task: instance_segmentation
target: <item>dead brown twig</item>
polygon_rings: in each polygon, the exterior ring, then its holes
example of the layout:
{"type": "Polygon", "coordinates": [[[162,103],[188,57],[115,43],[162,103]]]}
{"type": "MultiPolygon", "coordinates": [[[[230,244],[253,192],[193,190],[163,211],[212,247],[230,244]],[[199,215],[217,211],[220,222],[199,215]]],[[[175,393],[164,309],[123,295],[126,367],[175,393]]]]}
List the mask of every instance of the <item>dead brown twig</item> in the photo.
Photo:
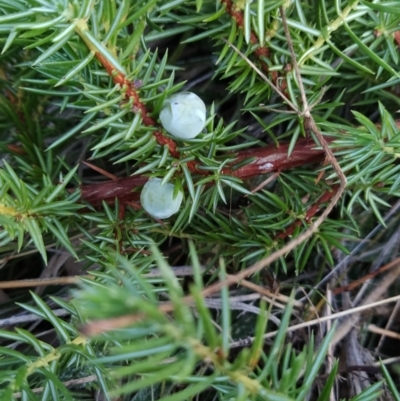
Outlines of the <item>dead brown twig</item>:
{"type": "Polygon", "coordinates": [[[397,258],[392,261],[372,272],[367,274],[359,279],[356,280],[347,285],[333,289],[332,292],[335,295],[339,294],[346,291],[350,291],[369,280],[384,272],[385,271],[397,266],[400,262],[400,258],[397,258]]]}
{"type": "MultiPolygon", "coordinates": [[[[274,146],[267,146],[262,148],[250,149],[238,152],[235,156],[235,160],[221,172],[226,175],[231,175],[242,179],[246,179],[264,174],[287,170],[296,167],[321,162],[324,157],[324,153],[321,149],[316,149],[315,143],[309,138],[301,138],[298,142],[289,157],[288,155],[289,143],[281,143],[278,148],[274,146]],[[242,167],[235,169],[235,164],[247,159],[253,159],[242,167]]],[[[143,186],[149,177],[137,175],[130,177],[126,177],[118,178],[91,164],[86,163],[89,167],[110,178],[112,180],[94,184],[84,185],[80,186],[81,194],[81,199],[96,207],[101,206],[103,201],[113,204],[118,197],[121,204],[138,201],[140,196],[139,192],[135,192],[134,189],[143,186]]],[[[206,170],[198,170],[201,166],[198,162],[194,161],[190,171],[195,172],[199,171],[204,175],[210,173],[206,170]]]]}
{"type": "MultiPolygon", "coordinates": [[[[360,304],[360,308],[366,305],[370,305],[376,302],[387,290],[392,283],[399,277],[400,271],[400,263],[398,259],[396,259],[397,264],[395,268],[387,273],[377,286],[371,292],[360,304]]],[[[360,319],[360,312],[350,318],[343,321],[336,331],[332,339],[332,345],[336,344],[345,337],[354,326],[356,326],[360,319]]]]}
{"type": "MultiPolygon", "coordinates": [[[[345,321],[350,321],[353,317],[353,315],[359,314],[364,311],[383,305],[400,301],[400,295],[398,295],[393,297],[370,303],[366,303],[354,308],[342,311],[321,317],[304,322],[299,323],[288,327],[286,331],[287,333],[313,326],[320,324],[324,322],[331,321],[348,316],[349,318],[345,321]]],[[[278,333],[278,331],[272,331],[274,332],[269,332],[264,335],[263,339],[271,338],[275,337],[278,333]]],[[[230,344],[230,348],[240,347],[241,345],[239,341],[234,343],[230,344]]],[[[250,344],[254,341],[255,337],[247,338],[247,342],[250,344]]],[[[332,343],[333,345],[337,342],[333,341],[332,343]]]]}

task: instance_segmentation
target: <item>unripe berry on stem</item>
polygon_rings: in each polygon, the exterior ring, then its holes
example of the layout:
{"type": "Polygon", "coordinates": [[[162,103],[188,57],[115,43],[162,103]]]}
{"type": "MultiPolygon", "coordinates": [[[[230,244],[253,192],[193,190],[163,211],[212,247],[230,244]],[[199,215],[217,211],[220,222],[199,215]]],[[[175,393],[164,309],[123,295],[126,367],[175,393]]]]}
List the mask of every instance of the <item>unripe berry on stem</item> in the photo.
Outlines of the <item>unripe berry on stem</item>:
{"type": "Polygon", "coordinates": [[[159,117],[162,125],[168,133],[180,139],[191,139],[196,137],[204,129],[206,118],[206,108],[204,102],[196,94],[189,92],[180,92],[173,95],[166,99],[161,110],[159,117]]]}
{"type": "Polygon", "coordinates": [[[183,196],[181,190],[174,198],[174,185],[170,183],[161,184],[163,179],[157,178],[150,178],[143,187],[141,193],[141,197],[140,197],[142,206],[146,211],[149,214],[154,218],[161,219],[166,219],[178,212],[182,202],[183,196]]]}

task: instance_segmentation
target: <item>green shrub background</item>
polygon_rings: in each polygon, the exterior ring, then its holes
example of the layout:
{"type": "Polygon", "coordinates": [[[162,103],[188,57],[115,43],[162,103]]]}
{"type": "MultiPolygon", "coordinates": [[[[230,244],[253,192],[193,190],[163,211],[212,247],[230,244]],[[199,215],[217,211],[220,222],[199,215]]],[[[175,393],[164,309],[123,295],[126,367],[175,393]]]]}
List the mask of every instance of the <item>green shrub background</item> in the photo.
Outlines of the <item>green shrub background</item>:
{"type": "MultiPolygon", "coordinates": [[[[0,109],[1,145],[0,192],[1,295],[0,324],[0,399],[48,400],[83,399],[130,400],[353,400],[398,399],[395,364],[388,369],[371,363],[398,355],[396,340],[382,339],[366,329],[371,325],[390,328],[395,312],[390,302],[384,311],[372,310],[360,318],[347,340],[333,347],[336,326],[323,323],[296,331],[289,327],[323,315],[327,304],[332,313],[350,309],[366,295],[357,289],[332,295],[331,290],[349,284],[399,257],[400,132],[396,114],[399,108],[400,3],[396,1],[320,1],[103,0],[0,0],[0,109]],[[299,84],[283,27],[284,11],[311,114],[347,178],[346,191],[322,225],[309,238],[246,281],[222,286],[211,293],[210,286],[233,281],[236,274],[264,260],[304,233],[328,205],[338,188],[339,178],[303,116],[289,111],[288,103],[260,76],[261,71],[300,111],[303,107],[299,84]],[[196,92],[207,104],[208,118],[204,132],[192,141],[176,141],[161,128],[157,116],[168,95],[185,90],[196,92]],[[185,193],[180,213],[164,221],[155,221],[142,210],[139,199],[141,188],[150,175],[163,178],[185,193]],[[356,358],[343,365],[351,338],[370,358],[358,376],[352,373],[356,358]],[[260,294],[272,294],[279,286],[279,298],[274,302],[260,300],[260,294]],[[38,279],[29,293],[27,279],[38,279]],[[335,273],[320,283],[336,265],[335,273]]],[[[393,277],[379,298],[398,295],[399,285],[393,277]]],[[[367,294],[380,287],[380,278],[374,277],[367,294]]]]}

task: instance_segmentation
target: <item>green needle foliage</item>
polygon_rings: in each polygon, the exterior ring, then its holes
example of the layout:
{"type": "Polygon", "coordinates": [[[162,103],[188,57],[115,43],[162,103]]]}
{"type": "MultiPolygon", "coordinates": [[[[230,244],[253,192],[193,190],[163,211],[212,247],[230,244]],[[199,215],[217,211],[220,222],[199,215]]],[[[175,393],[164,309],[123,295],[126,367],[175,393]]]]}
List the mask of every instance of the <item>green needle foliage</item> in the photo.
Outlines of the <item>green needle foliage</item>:
{"type": "MultiPolygon", "coordinates": [[[[0,399],[47,400],[96,399],[99,393],[107,400],[270,400],[274,401],[331,400],[340,365],[333,360],[328,371],[325,358],[335,329],[307,333],[307,341],[286,335],[294,314],[295,285],[312,288],[342,254],[347,254],[377,222],[386,227],[385,214],[400,195],[400,124],[395,117],[400,105],[399,90],[400,3],[396,0],[357,1],[173,0],[0,0],[0,225],[2,280],[36,278],[50,259],[60,252],[67,253],[89,274],[74,293],[59,287],[49,287],[44,294],[11,291],[1,318],[36,316],[43,324],[37,329],[28,325],[0,330],[0,399]],[[290,297],[283,313],[276,304],[236,305],[231,296],[249,295],[242,288],[223,286],[210,298],[206,288],[257,263],[306,231],[328,204],[337,189],[339,178],[303,118],[289,109],[288,104],[260,75],[260,70],[292,104],[301,109],[301,91],[286,38],[280,9],[284,9],[306,96],[314,118],[348,180],[346,190],[335,209],[311,237],[272,264],[269,275],[282,280],[293,279],[280,291],[290,297]],[[181,141],[164,132],[157,118],[167,96],[186,90],[194,91],[207,105],[208,117],[204,131],[196,139],[181,141]],[[185,194],[179,213],[164,221],[152,219],[140,206],[140,190],[149,177],[160,177],[185,194]],[[190,278],[178,278],[176,265],[190,267],[190,278]],[[264,336],[277,328],[276,314],[280,325],[273,341],[264,336]],[[246,305],[249,322],[236,310],[246,305]],[[301,273],[312,279],[296,279],[301,273]]],[[[385,385],[396,400],[400,397],[388,370],[383,368],[383,378],[356,395],[344,394],[345,399],[363,401],[379,399],[385,385]]],[[[264,271],[249,279],[257,286],[267,286],[264,271]]]]}

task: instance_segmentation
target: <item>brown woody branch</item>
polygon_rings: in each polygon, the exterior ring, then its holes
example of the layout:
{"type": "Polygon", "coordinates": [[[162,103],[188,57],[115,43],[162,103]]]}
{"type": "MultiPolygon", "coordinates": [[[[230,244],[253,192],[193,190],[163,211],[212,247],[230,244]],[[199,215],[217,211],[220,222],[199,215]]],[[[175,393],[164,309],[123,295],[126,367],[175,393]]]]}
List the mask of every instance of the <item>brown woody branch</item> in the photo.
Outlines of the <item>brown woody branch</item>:
{"type": "MultiPolygon", "coordinates": [[[[269,147],[256,149],[250,149],[239,153],[233,163],[223,170],[223,174],[232,175],[244,179],[268,173],[281,171],[307,164],[319,162],[324,158],[324,151],[315,149],[315,143],[308,139],[299,140],[288,158],[289,143],[280,145],[278,149],[269,147]],[[254,159],[244,166],[235,169],[235,165],[249,158],[254,159]]],[[[98,184],[81,186],[81,198],[97,207],[102,201],[113,204],[115,197],[119,199],[122,205],[132,202],[136,203],[139,199],[139,193],[134,191],[135,187],[140,187],[148,180],[144,176],[123,178],[98,184]]],[[[133,100],[133,112],[141,114],[144,125],[149,126],[157,126],[157,122],[150,114],[138,93],[136,84],[127,79],[123,73],[119,71],[104,57],[96,51],[96,56],[113,80],[124,89],[126,101],[133,100]]],[[[262,70],[269,73],[273,82],[277,84],[278,72],[270,73],[268,65],[263,58],[269,58],[271,54],[270,49],[264,46],[259,46],[254,50],[254,54],[260,62],[262,70]]],[[[179,154],[176,143],[171,139],[164,136],[161,131],[157,130],[154,135],[158,143],[163,146],[167,145],[172,156],[179,159],[179,154]]],[[[226,6],[228,12],[240,28],[244,29],[244,18],[243,13],[235,8],[232,0],[221,0],[226,6]]],[[[316,205],[312,206],[307,212],[306,220],[310,220],[319,210],[319,206],[330,199],[338,189],[324,194],[316,205]]],[[[187,164],[190,172],[205,175],[209,172],[202,170],[199,161],[192,161],[187,164]]],[[[302,221],[297,221],[277,237],[284,238],[292,233],[296,226],[300,225],[302,221]]],[[[256,46],[259,42],[258,38],[254,31],[250,31],[250,42],[256,46]]],[[[286,88],[286,82],[282,82],[279,89],[285,92],[286,88]]]]}
{"type": "MultiPolygon", "coordinates": [[[[262,173],[290,168],[309,163],[306,155],[299,156],[292,154],[290,160],[284,161],[283,152],[288,149],[288,145],[282,145],[282,150],[276,162],[274,156],[276,154],[275,150],[267,151],[263,150],[259,151],[259,163],[252,163],[236,171],[232,170],[227,173],[241,178],[247,178],[262,173]],[[271,168],[265,167],[273,164],[271,168]]],[[[138,89],[135,82],[132,82],[100,53],[95,50],[95,55],[115,83],[120,85],[125,91],[125,99],[128,103],[132,98],[133,103],[132,110],[135,113],[140,113],[142,117],[143,125],[157,127],[157,123],[139,96],[138,89]]],[[[269,73],[273,82],[278,84],[278,72],[274,71],[270,73],[268,65],[263,58],[269,58],[271,54],[270,48],[263,46],[259,46],[253,51],[259,61],[263,70],[269,73]]],[[[180,158],[180,154],[176,143],[171,139],[167,137],[158,129],[153,134],[157,141],[162,146],[167,146],[171,155],[176,158],[180,158]]],[[[243,13],[235,8],[232,0],[221,0],[226,5],[227,11],[235,20],[238,26],[242,29],[244,28],[244,18],[243,13]]],[[[187,163],[188,169],[193,173],[205,174],[203,170],[198,169],[199,165],[198,161],[192,161],[187,163]]],[[[259,39],[253,30],[250,31],[250,42],[255,45],[259,43],[259,39]]],[[[286,91],[286,81],[282,81],[279,86],[282,91],[286,91]]],[[[247,157],[243,152],[243,157],[237,160],[240,161],[247,157]]],[[[257,156],[257,151],[253,151],[255,152],[251,157],[257,156]]],[[[309,148],[303,151],[308,152],[309,148]]],[[[310,147],[314,144],[310,142],[310,147]]]]}
{"type": "Polygon", "coordinates": [[[317,150],[315,142],[311,139],[299,139],[289,157],[288,155],[289,143],[280,144],[278,148],[270,147],[251,149],[239,152],[234,164],[249,158],[256,158],[248,164],[235,170],[234,165],[224,170],[223,174],[232,175],[242,179],[253,177],[262,174],[286,170],[304,165],[316,163],[322,161],[324,157],[324,150],[317,150]]]}
{"type": "MultiPolygon", "coordinates": [[[[134,100],[132,108],[134,113],[141,113],[143,124],[146,126],[152,126],[157,127],[157,122],[150,114],[147,108],[139,96],[135,82],[130,81],[122,72],[115,70],[115,68],[103,55],[96,51],[95,55],[102,65],[108,72],[109,76],[113,78],[114,83],[119,84],[125,91],[125,97],[126,101],[134,100]]],[[[176,143],[171,139],[164,136],[160,130],[158,130],[153,134],[158,142],[161,146],[167,145],[172,156],[178,158],[179,154],[176,143]]]]}
{"type": "Polygon", "coordinates": [[[324,193],[307,211],[304,219],[298,219],[288,227],[282,232],[276,236],[276,239],[283,239],[293,234],[295,228],[301,226],[303,222],[310,223],[311,219],[321,210],[321,205],[325,203],[330,201],[333,196],[337,193],[340,186],[336,185],[331,188],[331,190],[324,193]]]}
{"type": "Polygon", "coordinates": [[[117,180],[106,181],[98,184],[83,185],[80,187],[82,200],[87,202],[96,207],[100,206],[104,201],[110,204],[114,203],[116,198],[123,204],[134,201],[134,202],[139,200],[139,193],[132,192],[135,188],[143,186],[147,181],[149,177],[141,176],[136,176],[134,177],[128,177],[120,178],[117,180]]]}
{"type": "MultiPolygon", "coordinates": [[[[230,0],[222,0],[222,3],[226,5],[227,13],[235,20],[237,25],[242,29],[244,28],[244,18],[243,13],[239,10],[235,9],[234,3],[230,0]]],[[[265,72],[269,71],[268,65],[260,58],[265,57],[269,58],[271,54],[270,49],[264,46],[259,46],[254,52],[258,59],[260,60],[262,68],[265,72]]],[[[252,29],[250,32],[250,41],[253,45],[259,43],[258,37],[252,29]]]]}
{"type": "MultiPolygon", "coordinates": [[[[269,146],[263,148],[251,149],[239,152],[232,164],[221,172],[226,175],[231,175],[242,179],[246,179],[268,173],[287,170],[296,167],[309,164],[319,163],[324,160],[324,151],[319,149],[315,149],[316,145],[311,139],[300,139],[297,142],[291,154],[288,156],[289,143],[282,144],[277,148],[269,146]],[[246,159],[253,159],[245,166],[235,169],[235,165],[246,159]]],[[[149,177],[141,176],[135,176],[122,178],[101,183],[81,186],[81,199],[95,206],[100,206],[102,202],[113,203],[117,197],[122,204],[129,202],[135,202],[139,200],[139,193],[133,192],[135,188],[143,186],[149,177]]],[[[203,175],[209,172],[200,169],[201,165],[197,162],[192,162],[190,170],[203,175]]]]}
{"type": "MultiPolygon", "coordinates": [[[[277,71],[269,71],[269,67],[267,63],[263,59],[263,57],[270,58],[271,54],[271,50],[267,47],[263,46],[259,46],[254,50],[254,54],[259,61],[262,69],[265,73],[269,73],[274,83],[278,83],[279,75],[277,71]]],[[[244,16],[241,10],[237,10],[232,0],[222,0],[222,3],[226,5],[226,9],[229,15],[235,20],[237,25],[242,29],[244,28],[244,16]]],[[[258,44],[259,40],[255,32],[252,29],[250,32],[250,42],[254,45],[258,44]]],[[[283,81],[280,86],[283,91],[285,91],[287,82],[283,81]]]]}

